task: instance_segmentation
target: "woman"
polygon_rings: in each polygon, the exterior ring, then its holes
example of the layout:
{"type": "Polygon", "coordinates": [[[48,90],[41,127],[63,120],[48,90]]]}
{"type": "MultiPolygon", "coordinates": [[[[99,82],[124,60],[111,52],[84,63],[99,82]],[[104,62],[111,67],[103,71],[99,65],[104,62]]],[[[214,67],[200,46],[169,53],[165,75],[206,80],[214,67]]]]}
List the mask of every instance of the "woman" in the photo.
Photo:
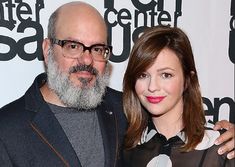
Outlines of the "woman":
{"type": "Polygon", "coordinates": [[[168,167],[172,166],[179,167],[185,166],[190,167],[196,167],[201,166],[206,167],[211,166],[215,167],[226,166],[234,166],[234,160],[229,160],[224,156],[217,155],[218,146],[214,145],[215,140],[221,133],[217,131],[213,131],[210,125],[206,124],[203,107],[198,78],[190,42],[188,38],[184,32],[178,28],[173,28],[166,26],[157,26],[148,29],[136,42],[131,53],[124,79],[123,89],[124,97],[123,101],[124,105],[124,110],[128,120],[129,125],[125,140],[125,144],[126,150],[124,154],[125,165],[129,167],[168,167]]]}

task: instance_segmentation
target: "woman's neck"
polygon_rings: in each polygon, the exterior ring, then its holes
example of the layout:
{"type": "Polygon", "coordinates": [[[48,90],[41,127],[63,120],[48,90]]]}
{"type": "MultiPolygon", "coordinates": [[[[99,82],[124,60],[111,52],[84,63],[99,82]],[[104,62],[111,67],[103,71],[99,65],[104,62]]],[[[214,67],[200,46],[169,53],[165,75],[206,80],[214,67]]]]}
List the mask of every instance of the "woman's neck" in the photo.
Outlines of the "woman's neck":
{"type": "Polygon", "coordinates": [[[179,107],[178,109],[174,109],[174,111],[170,111],[160,116],[154,116],[153,115],[152,120],[158,132],[162,134],[168,139],[175,136],[178,133],[184,128],[183,121],[183,107],[179,107]]]}

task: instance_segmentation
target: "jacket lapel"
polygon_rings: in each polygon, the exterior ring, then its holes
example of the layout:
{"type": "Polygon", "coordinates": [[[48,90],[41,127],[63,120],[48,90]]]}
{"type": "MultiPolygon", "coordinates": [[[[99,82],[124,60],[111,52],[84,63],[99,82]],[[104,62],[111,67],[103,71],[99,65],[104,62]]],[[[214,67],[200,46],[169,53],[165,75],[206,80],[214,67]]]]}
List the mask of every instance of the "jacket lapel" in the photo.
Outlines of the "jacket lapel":
{"type": "MultiPolygon", "coordinates": [[[[45,73],[38,76],[30,89],[26,98],[26,109],[36,112],[35,116],[30,124],[32,128],[38,135],[40,139],[49,146],[66,166],[72,166],[81,167],[81,165],[76,154],[62,128],[47,104],[44,101],[39,89],[41,84],[42,86],[46,81],[46,75],[45,73]]],[[[104,148],[105,160],[105,167],[115,167],[117,161],[119,145],[118,138],[119,138],[117,122],[116,117],[114,110],[115,110],[113,103],[112,98],[106,96],[106,99],[104,99],[102,104],[98,108],[98,117],[102,136],[104,148]]]]}
{"type": "Polygon", "coordinates": [[[39,109],[41,110],[37,112],[33,120],[32,121],[31,126],[41,139],[45,143],[50,147],[65,165],[66,166],[81,166],[77,156],[68,139],[59,123],[47,105],[42,105],[45,106],[39,109]]]}
{"type": "Polygon", "coordinates": [[[115,166],[117,159],[118,140],[117,122],[116,119],[115,113],[114,113],[112,108],[108,107],[107,105],[103,103],[98,109],[98,117],[103,140],[105,159],[105,167],[110,167],[115,166]]]}

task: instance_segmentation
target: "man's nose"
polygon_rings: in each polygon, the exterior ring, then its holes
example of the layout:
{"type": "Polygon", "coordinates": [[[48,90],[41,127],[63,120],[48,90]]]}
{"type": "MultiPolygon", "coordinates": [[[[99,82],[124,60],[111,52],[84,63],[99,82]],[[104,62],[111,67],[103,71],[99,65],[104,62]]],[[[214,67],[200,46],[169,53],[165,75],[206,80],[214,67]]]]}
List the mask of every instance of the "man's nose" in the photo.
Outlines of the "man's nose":
{"type": "Polygon", "coordinates": [[[84,50],[79,60],[80,62],[81,63],[87,65],[91,65],[93,62],[93,58],[92,54],[91,54],[89,49],[85,49],[87,50],[84,50]]]}

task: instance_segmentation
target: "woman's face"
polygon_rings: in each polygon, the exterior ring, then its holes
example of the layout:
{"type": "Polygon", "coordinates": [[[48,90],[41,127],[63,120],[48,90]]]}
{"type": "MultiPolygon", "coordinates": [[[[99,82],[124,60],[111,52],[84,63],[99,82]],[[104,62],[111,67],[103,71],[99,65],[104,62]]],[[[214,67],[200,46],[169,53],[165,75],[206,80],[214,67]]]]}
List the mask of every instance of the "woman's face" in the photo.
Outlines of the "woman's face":
{"type": "Polygon", "coordinates": [[[165,48],[160,53],[155,60],[152,66],[142,73],[137,80],[135,86],[135,90],[141,103],[151,114],[155,116],[168,115],[171,113],[182,113],[183,109],[183,100],[184,82],[184,78],[181,64],[176,54],[172,50],[165,48]]]}

